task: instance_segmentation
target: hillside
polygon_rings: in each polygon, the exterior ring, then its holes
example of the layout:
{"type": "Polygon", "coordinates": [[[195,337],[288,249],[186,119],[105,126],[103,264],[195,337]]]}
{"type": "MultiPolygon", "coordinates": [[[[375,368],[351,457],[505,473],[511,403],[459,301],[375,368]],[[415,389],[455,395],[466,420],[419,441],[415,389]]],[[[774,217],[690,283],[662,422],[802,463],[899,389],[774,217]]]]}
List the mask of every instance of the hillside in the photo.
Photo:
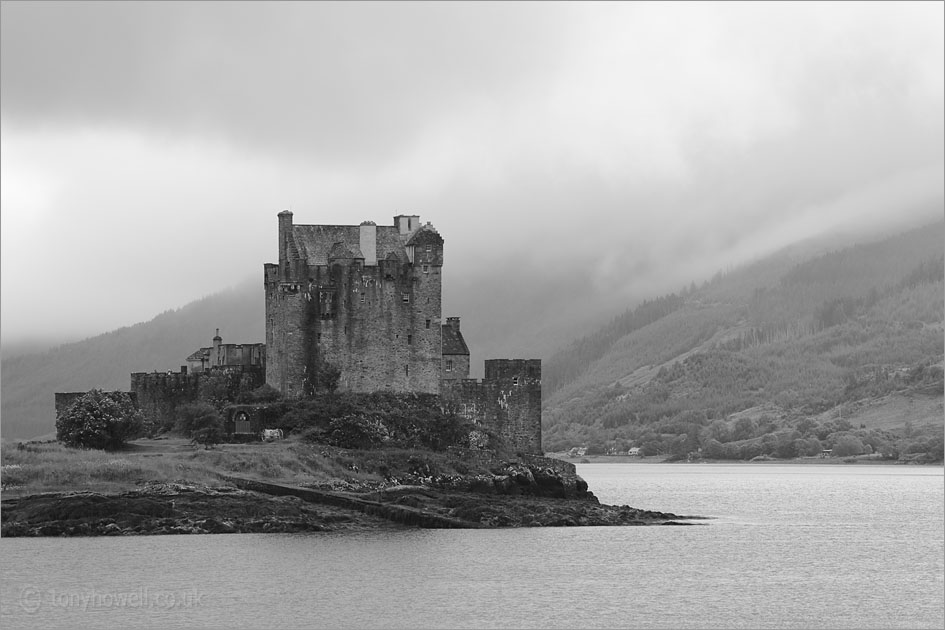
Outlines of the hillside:
{"type": "MultiPolygon", "coordinates": [[[[712,440],[721,445],[739,440],[762,441],[765,435],[786,431],[793,441],[811,438],[829,418],[842,418],[844,431],[876,425],[874,405],[890,404],[890,395],[919,400],[914,426],[941,425],[945,224],[939,223],[873,243],[861,244],[800,261],[796,251],[787,251],[713,279],[700,287],[646,302],[550,358],[545,364],[544,447],[551,452],[581,445],[607,450],[648,444],[651,451],[664,453],[696,451],[712,440]],[[736,433],[737,413],[749,419],[736,433]]],[[[890,442],[904,436],[904,418],[897,427],[876,427],[876,432],[899,428],[900,435],[857,435],[858,439],[890,442]]]]}
{"type": "Polygon", "coordinates": [[[2,432],[4,438],[29,438],[55,431],[54,392],[85,391],[95,387],[110,390],[129,390],[131,372],[178,370],[192,352],[200,347],[210,345],[215,329],[219,328],[224,341],[231,343],[256,343],[264,341],[264,302],[261,281],[243,284],[191,303],[181,308],[164,312],[150,321],[123,328],[74,343],[65,344],[42,353],[18,356],[2,360],[2,432]]]}

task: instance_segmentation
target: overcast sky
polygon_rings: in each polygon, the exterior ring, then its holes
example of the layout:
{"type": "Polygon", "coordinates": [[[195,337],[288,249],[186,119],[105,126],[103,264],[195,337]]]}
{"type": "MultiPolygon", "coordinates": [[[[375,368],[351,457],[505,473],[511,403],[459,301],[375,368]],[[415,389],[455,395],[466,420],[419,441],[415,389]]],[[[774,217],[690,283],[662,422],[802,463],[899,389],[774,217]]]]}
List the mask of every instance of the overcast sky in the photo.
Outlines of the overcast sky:
{"type": "Polygon", "coordinates": [[[446,279],[512,269],[523,282],[530,275],[582,270],[591,289],[636,295],[665,292],[823,230],[942,216],[945,139],[943,3],[453,3],[1,3],[0,8],[0,160],[2,187],[2,341],[34,336],[83,337],[138,322],[252,277],[262,283],[262,264],[276,260],[276,213],[291,208],[297,223],[391,224],[394,214],[410,213],[432,222],[446,239],[446,279]]]}

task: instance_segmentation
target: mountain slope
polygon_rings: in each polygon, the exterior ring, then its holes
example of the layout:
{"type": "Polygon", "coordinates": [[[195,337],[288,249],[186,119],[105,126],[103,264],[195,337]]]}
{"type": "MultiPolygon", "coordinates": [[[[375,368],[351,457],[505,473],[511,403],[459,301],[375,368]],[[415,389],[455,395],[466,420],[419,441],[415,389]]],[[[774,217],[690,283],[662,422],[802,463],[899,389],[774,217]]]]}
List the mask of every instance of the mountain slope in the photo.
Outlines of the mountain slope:
{"type": "Polygon", "coordinates": [[[2,431],[5,438],[31,437],[55,431],[54,392],[85,391],[92,388],[128,391],[131,372],[178,370],[188,355],[198,348],[210,345],[215,329],[219,328],[225,343],[264,342],[264,303],[262,282],[243,284],[159,315],[150,321],[123,328],[74,343],[65,344],[43,353],[13,357],[2,361],[2,431]]]}
{"type": "Polygon", "coordinates": [[[545,450],[556,450],[592,442],[621,446],[639,439],[653,427],[676,427],[679,431],[666,430],[662,447],[670,448],[671,437],[689,432],[748,409],[764,407],[779,427],[857,401],[911,388],[941,397],[941,370],[928,369],[943,360],[943,292],[945,225],[940,223],[874,243],[859,245],[793,264],[782,254],[718,278],[683,296],[668,296],[626,314],[608,328],[575,343],[546,362],[545,450]],[[674,306],[660,317],[646,322],[645,313],[655,302],[674,306]],[[594,357],[585,352],[597,340],[605,340],[594,357]],[[616,326],[636,320],[642,326],[616,326]]]}

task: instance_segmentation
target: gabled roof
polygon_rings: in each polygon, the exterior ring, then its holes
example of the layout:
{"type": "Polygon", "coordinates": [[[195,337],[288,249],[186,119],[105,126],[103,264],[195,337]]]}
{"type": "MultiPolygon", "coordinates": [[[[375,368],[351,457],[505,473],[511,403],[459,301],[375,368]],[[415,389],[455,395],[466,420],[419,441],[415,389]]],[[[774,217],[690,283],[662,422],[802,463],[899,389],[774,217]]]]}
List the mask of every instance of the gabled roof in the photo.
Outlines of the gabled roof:
{"type": "MultiPolygon", "coordinates": [[[[328,258],[345,256],[333,256],[335,251],[341,253],[345,250],[357,258],[363,258],[360,248],[360,226],[330,225],[293,225],[293,235],[300,257],[312,265],[328,265],[328,258]],[[339,245],[345,249],[337,249],[339,245]]],[[[406,260],[406,254],[404,250],[404,242],[395,226],[376,226],[376,255],[378,260],[386,259],[391,252],[395,253],[399,259],[406,260]]]]}
{"type": "Polygon", "coordinates": [[[209,358],[211,347],[205,347],[199,349],[187,357],[186,361],[191,362],[199,362],[206,358],[209,358]]]}
{"type": "Polygon", "coordinates": [[[442,326],[442,355],[469,355],[470,353],[467,345],[459,329],[444,323],[442,326]]]}
{"type": "Polygon", "coordinates": [[[432,225],[429,223],[420,227],[411,233],[407,241],[408,246],[421,244],[434,243],[443,244],[443,239],[432,225]]]}
{"type": "Polygon", "coordinates": [[[358,246],[352,249],[348,248],[343,242],[337,242],[332,247],[328,255],[328,259],[350,259],[359,258],[363,259],[364,257],[358,246]]]}

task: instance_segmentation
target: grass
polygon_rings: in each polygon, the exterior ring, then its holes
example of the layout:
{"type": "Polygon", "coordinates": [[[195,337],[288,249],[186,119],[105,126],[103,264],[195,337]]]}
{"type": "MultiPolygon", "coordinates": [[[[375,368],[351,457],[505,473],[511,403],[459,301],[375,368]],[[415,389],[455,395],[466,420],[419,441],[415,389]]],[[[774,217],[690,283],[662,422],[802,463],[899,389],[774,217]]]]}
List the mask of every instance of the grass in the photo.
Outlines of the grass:
{"type": "Polygon", "coordinates": [[[225,444],[209,449],[193,447],[183,437],[158,440],[136,440],[123,450],[113,452],[68,448],[57,442],[36,442],[4,443],[0,449],[0,485],[4,496],[70,491],[116,492],[136,488],[148,483],[183,483],[214,486],[222,485],[221,475],[238,475],[297,485],[323,484],[362,487],[409,475],[459,474],[483,472],[478,465],[444,453],[411,449],[350,450],[310,443],[294,438],[272,443],[225,444]]]}

